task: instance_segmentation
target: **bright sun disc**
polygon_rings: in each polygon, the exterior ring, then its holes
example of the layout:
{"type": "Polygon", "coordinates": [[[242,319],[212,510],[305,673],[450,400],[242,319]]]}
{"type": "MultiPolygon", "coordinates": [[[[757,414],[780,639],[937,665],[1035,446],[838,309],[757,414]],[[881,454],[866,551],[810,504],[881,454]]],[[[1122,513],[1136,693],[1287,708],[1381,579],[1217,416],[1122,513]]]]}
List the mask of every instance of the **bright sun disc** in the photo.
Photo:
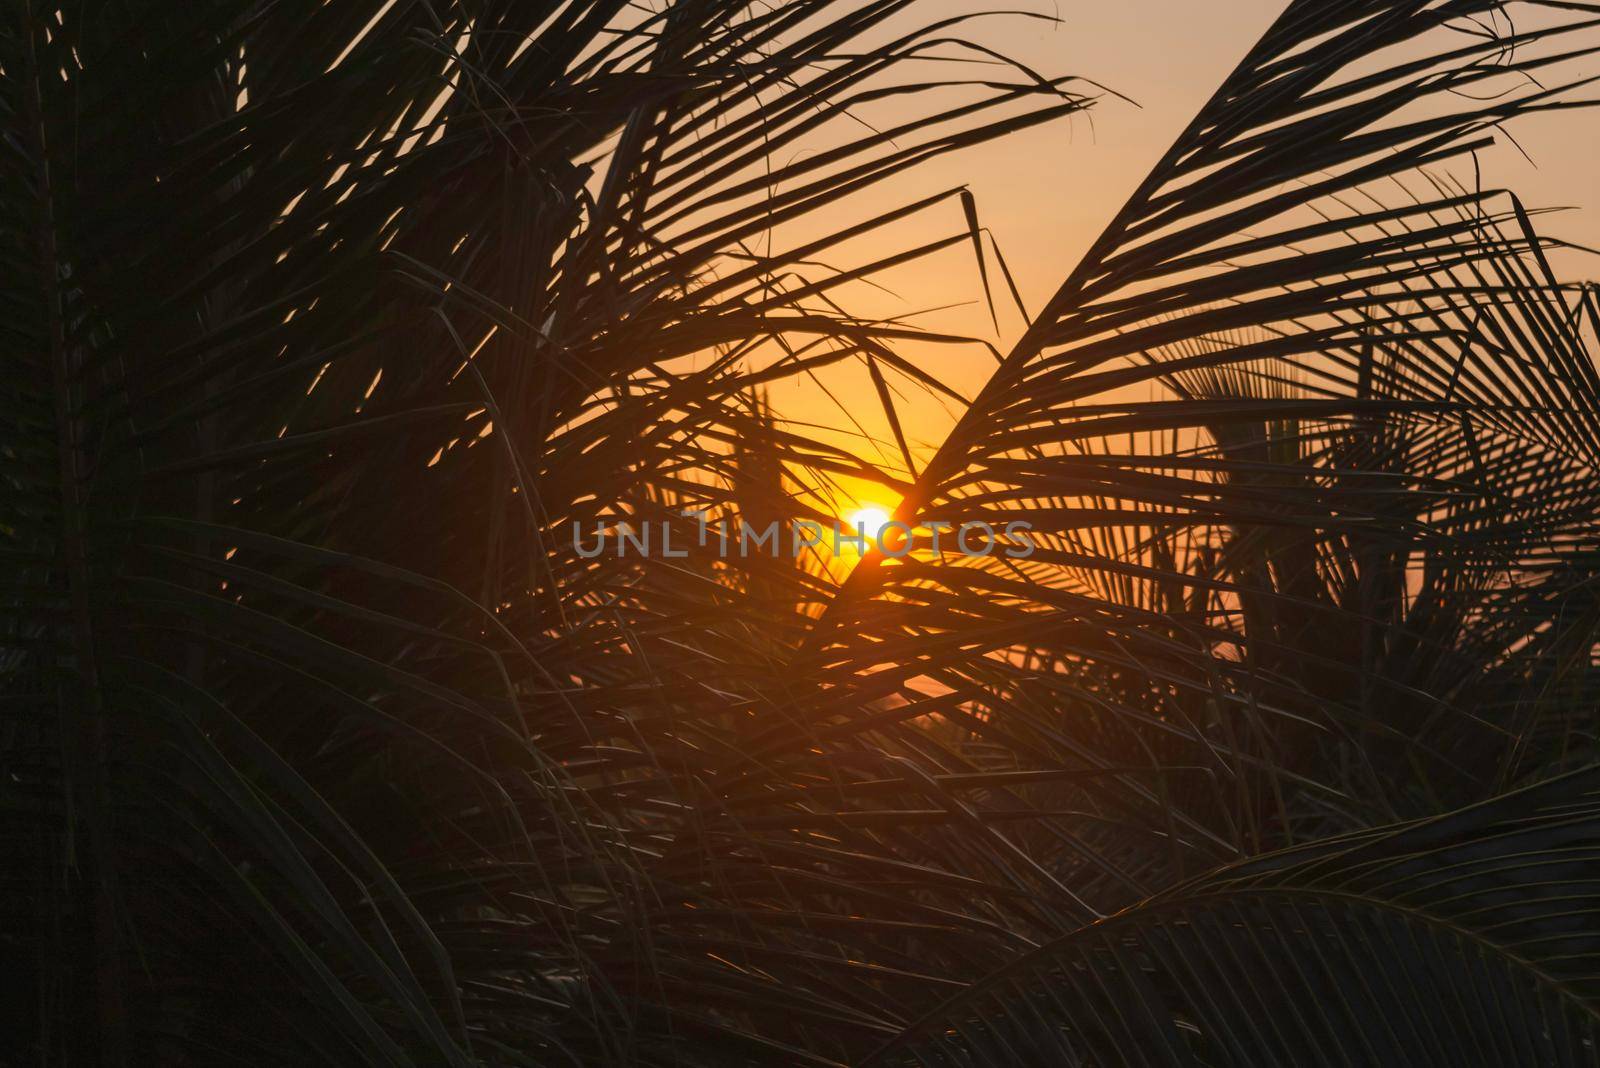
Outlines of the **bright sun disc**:
{"type": "Polygon", "coordinates": [[[850,529],[845,533],[853,535],[858,531],[863,530],[868,538],[874,538],[882,527],[890,521],[892,517],[886,509],[873,505],[869,505],[852,512],[846,521],[850,529]]]}

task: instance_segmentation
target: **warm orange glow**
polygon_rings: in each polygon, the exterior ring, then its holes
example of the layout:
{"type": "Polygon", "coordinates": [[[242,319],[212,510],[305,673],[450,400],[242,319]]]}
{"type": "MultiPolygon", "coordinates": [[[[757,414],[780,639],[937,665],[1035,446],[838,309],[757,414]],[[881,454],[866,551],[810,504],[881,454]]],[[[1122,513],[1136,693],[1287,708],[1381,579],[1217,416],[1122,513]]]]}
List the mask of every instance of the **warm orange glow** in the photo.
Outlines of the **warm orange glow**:
{"type": "Polygon", "coordinates": [[[873,504],[866,504],[851,513],[846,520],[848,525],[852,528],[851,533],[863,529],[868,536],[874,535],[893,518],[890,512],[881,506],[873,504]]]}

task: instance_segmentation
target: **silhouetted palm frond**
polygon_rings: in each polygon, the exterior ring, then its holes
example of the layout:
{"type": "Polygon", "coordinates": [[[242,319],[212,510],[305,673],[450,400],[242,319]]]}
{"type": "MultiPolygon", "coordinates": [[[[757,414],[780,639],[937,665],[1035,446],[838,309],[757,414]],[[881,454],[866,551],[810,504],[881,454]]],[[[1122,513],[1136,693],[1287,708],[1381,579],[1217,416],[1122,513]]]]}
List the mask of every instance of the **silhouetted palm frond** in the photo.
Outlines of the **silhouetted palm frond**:
{"type": "Polygon", "coordinates": [[[1594,1061],[1597,1028],[1592,899],[1600,838],[1600,782],[1592,767],[1434,819],[1342,837],[1263,856],[1187,882],[1122,913],[1040,949],[957,994],[864,1063],[971,1064],[1321,1064],[1584,1065],[1594,1061]]]}
{"type": "Polygon", "coordinates": [[[45,1063],[300,1064],[1393,1063],[1581,1063],[1594,1057],[1591,890],[1596,666],[1600,408],[1594,290],[1562,282],[1520,201],[1451,176],[1508,121],[1586,103],[1600,6],[1532,0],[1296,0],[1226,81],[1062,285],[920,473],[892,397],[900,384],[966,403],[914,357],[922,346],[983,344],[851,313],[851,296],[906,261],[977,250],[979,284],[999,281],[968,191],[864,197],[922,161],[1083,111],[1097,90],[1009,63],[977,41],[976,15],[933,22],[912,0],[449,2],[22,3],[0,16],[5,420],[0,423],[0,720],[3,959],[23,992],[18,1058],[45,1063]],[[772,523],[826,515],[829,488],[854,479],[895,488],[922,534],[905,559],[845,558],[718,552],[702,521],[772,523]],[[892,445],[788,422],[768,397],[858,362],[892,445]],[[932,553],[929,523],[1031,522],[1031,555],[932,553]]]}
{"type": "Polygon", "coordinates": [[[1151,835],[1173,828],[1169,864],[1141,879],[1145,891],[1229,856],[1405,816],[1441,811],[1591,753],[1579,708],[1593,691],[1597,418],[1593,293],[1555,278],[1528,213],[1510,193],[1455,185],[1439,168],[1464,158],[1517,115],[1586,103],[1597,12],[1584,4],[1292,4],[1181,136],[997,371],[902,505],[902,517],[928,523],[1031,521],[1037,550],[1024,560],[928,555],[868,561],[845,585],[809,644],[815,658],[842,681],[880,664],[904,678],[931,677],[969,698],[952,719],[1037,766],[1144,767],[1144,774],[1102,778],[1077,800],[1116,820],[1136,812],[1151,835]],[[1529,732],[1554,745],[1530,761],[1529,732]]]}

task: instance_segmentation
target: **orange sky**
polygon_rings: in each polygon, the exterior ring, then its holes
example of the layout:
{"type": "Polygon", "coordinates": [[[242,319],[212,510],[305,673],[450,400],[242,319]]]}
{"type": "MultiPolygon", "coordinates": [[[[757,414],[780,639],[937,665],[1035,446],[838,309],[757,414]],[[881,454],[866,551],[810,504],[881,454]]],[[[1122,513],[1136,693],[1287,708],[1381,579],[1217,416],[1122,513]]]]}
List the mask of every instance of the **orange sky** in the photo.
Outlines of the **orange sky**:
{"type": "MultiPolygon", "coordinates": [[[[1106,96],[1090,115],[1018,132],[1001,141],[935,160],[851,206],[852,213],[899,204],[955,185],[967,185],[976,197],[981,220],[996,234],[1030,311],[1036,312],[1156,159],[1283,7],[1279,0],[1240,0],[1203,4],[1185,0],[1033,0],[1005,6],[1057,15],[1063,22],[1053,27],[1033,19],[993,18],[972,25],[964,33],[1048,75],[1073,74],[1101,83],[1137,101],[1138,106],[1106,96]]],[[[1587,209],[1543,220],[1543,231],[1600,247],[1600,206],[1595,178],[1600,166],[1600,113],[1569,113],[1525,119],[1514,130],[1531,163],[1508,144],[1481,155],[1485,182],[1513,187],[1530,207],[1567,205],[1587,209]]],[[[840,297],[854,313],[888,317],[971,297],[980,292],[970,249],[963,247],[882,278],[896,293],[891,297],[856,286],[840,297]]],[[[978,347],[959,351],[914,345],[907,354],[968,397],[986,380],[995,360],[978,347]]],[[[1004,349],[1021,328],[1019,317],[1004,318],[997,338],[984,309],[970,305],[914,320],[929,329],[984,335],[1004,349]]],[[[827,385],[869,432],[889,439],[867,374],[844,371],[827,385]]],[[[772,399],[783,414],[798,420],[847,426],[845,414],[817,388],[790,386],[772,399]]],[[[932,449],[949,425],[949,417],[929,398],[907,392],[902,418],[916,451],[932,449]]],[[[919,21],[964,13],[974,8],[960,0],[932,0],[914,10],[919,21]]],[[[1591,258],[1559,257],[1556,266],[1571,277],[1600,275],[1591,258]]],[[[964,228],[960,210],[954,203],[936,217],[952,234],[964,228]]],[[[928,237],[927,219],[908,224],[901,248],[928,237]]],[[[857,494],[892,505],[891,494],[857,494]]],[[[890,445],[884,459],[899,454],[890,445]]]]}

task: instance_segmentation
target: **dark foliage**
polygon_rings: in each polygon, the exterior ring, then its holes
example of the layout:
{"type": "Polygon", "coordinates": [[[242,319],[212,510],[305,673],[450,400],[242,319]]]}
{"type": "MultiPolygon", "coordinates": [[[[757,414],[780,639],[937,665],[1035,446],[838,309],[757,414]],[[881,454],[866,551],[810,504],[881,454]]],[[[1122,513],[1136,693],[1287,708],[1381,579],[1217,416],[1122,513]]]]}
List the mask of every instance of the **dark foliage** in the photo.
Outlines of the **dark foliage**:
{"type": "Polygon", "coordinates": [[[1211,99],[1008,353],[931,461],[918,470],[893,401],[897,388],[950,393],[911,353],[964,340],[850,314],[849,291],[907,260],[965,249],[991,289],[1011,280],[965,189],[870,209],[863,193],[924,160],[1085,110],[1099,89],[1014,66],[977,43],[974,18],[929,24],[910,0],[612,2],[604,0],[13,2],[0,17],[0,256],[6,312],[0,352],[0,846],[0,966],[14,979],[0,1064],[1595,1064],[1600,633],[1600,302],[1554,274],[1528,208],[1479,180],[1470,155],[1520,115],[1587,104],[1600,6],[1545,0],[1295,0],[1211,99]],[[692,544],[687,508],[756,520],[819,514],[805,486],[849,476],[895,487],[908,522],[1029,519],[1040,544],[1031,558],[866,557],[842,583],[807,559],[580,555],[572,523],[668,521],[692,544]],[[911,481],[770,412],[772,386],[847,362],[864,364],[911,481]],[[888,100],[912,118],[880,130],[857,116],[888,100]]]}

